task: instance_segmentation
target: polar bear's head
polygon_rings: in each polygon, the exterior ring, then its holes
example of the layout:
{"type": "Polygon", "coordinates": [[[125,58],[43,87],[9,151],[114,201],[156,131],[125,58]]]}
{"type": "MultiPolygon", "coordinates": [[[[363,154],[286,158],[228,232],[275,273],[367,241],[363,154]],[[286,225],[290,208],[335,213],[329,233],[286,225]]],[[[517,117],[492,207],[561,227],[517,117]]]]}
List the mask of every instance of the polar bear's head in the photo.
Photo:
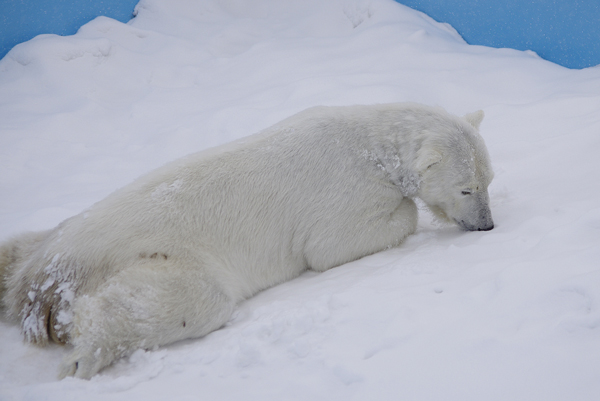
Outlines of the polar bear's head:
{"type": "Polygon", "coordinates": [[[478,132],[479,125],[483,118],[483,110],[466,115],[463,119],[457,118],[451,126],[441,127],[439,131],[432,135],[424,143],[417,156],[417,168],[421,178],[421,182],[418,195],[428,206],[436,216],[443,220],[452,221],[459,225],[463,229],[471,231],[484,231],[491,230],[494,226],[489,205],[488,187],[493,177],[489,156],[483,140],[478,132]]]}

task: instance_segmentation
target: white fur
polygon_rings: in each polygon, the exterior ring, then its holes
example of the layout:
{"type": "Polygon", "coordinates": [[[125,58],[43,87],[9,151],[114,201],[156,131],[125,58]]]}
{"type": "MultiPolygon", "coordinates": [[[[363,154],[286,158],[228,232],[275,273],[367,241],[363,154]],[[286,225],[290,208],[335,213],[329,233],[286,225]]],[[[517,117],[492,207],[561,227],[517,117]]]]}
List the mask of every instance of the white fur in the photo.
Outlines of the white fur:
{"type": "Polygon", "coordinates": [[[44,345],[49,339],[74,345],[74,351],[65,359],[61,374],[89,378],[109,363],[140,348],[150,348],[187,338],[199,337],[222,326],[228,319],[236,303],[261,290],[298,276],[307,269],[322,271],[396,245],[417,228],[417,210],[412,198],[420,197],[441,216],[455,221],[465,229],[492,229],[487,190],[492,174],[486,148],[477,131],[483,111],[458,118],[442,110],[414,104],[390,104],[386,105],[339,107],[316,107],[297,114],[256,135],[222,147],[191,155],[154,171],[47,232],[22,235],[0,247],[0,272],[5,278],[6,288],[3,299],[8,315],[20,321],[26,340],[44,345]]]}

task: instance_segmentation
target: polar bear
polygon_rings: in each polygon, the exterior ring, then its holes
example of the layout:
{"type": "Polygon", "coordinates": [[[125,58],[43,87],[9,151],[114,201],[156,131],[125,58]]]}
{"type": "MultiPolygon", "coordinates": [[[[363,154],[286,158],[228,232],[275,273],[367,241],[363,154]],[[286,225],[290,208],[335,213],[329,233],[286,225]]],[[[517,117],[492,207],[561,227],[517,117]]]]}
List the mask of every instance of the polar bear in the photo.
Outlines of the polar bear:
{"type": "Polygon", "coordinates": [[[51,230],[18,236],[0,246],[0,274],[3,278],[2,297],[7,315],[20,323],[26,341],[43,345],[49,341],[72,344],[72,351],[63,361],[60,376],[91,377],[102,368],[140,348],[152,348],[180,340],[203,336],[226,323],[237,303],[266,288],[291,279],[308,269],[322,271],[399,244],[417,228],[417,208],[413,198],[421,198],[439,217],[454,222],[466,230],[491,230],[493,226],[487,190],[493,175],[487,151],[478,129],[484,113],[480,111],[457,118],[440,109],[412,103],[312,108],[291,117],[262,132],[224,146],[188,156],[147,174],[76,216],[69,218],[51,230]]]}

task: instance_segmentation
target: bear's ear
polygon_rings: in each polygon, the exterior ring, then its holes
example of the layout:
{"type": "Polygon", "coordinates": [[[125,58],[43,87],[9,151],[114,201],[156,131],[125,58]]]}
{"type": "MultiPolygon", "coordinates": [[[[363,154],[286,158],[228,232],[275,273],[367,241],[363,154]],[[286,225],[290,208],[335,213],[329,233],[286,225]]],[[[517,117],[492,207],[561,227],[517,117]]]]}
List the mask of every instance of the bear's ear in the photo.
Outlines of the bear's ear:
{"type": "Polygon", "coordinates": [[[418,153],[416,166],[419,173],[422,173],[432,166],[438,163],[442,160],[442,154],[435,150],[429,149],[427,150],[421,149],[418,153]]]}
{"type": "Polygon", "coordinates": [[[481,123],[484,117],[484,113],[483,110],[480,110],[475,112],[467,114],[464,117],[465,120],[476,129],[478,130],[481,123]]]}

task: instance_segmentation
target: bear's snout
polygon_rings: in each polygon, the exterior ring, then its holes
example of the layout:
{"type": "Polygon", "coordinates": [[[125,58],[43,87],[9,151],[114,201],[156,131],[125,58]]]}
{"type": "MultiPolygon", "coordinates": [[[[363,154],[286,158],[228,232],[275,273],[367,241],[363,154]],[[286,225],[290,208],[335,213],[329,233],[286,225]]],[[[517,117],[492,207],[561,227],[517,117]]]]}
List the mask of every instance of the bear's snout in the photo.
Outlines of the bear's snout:
{"type": "Polygon", "coordinates": [[[493,221],[490,220],[477,225],[471,224],[468,223],[463,220],[457,221],[459,220],[455,220],[458,225],[463,229],[467,231],[489,231],[493,229],[494,225],[493,221]]]}
{"type": "Polygon", "coordinates": [[[489,226],[477,228],[477,231],[489,231],[493,229],[494,228],[494,224],[492,222],[489,226]]]}

